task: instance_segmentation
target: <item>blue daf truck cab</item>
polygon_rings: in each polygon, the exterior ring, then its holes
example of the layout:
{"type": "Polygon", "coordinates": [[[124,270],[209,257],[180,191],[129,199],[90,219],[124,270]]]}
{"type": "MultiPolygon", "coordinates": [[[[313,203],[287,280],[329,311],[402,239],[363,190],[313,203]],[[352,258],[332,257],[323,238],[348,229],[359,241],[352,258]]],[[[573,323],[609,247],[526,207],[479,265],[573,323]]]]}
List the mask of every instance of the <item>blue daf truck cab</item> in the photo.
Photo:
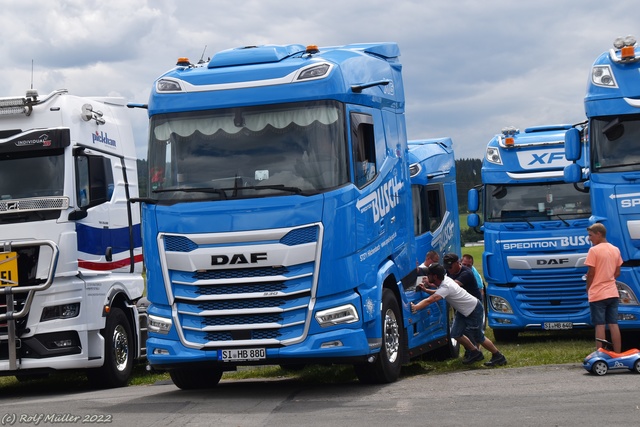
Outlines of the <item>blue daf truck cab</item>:
{"type": "Polygon", "coordinates": [[[486,282],[488,323],[498,341],[514,341],[520,332],[532,330],[559,330],[590,327],[590,315],[583,275],[587,272],[584,262],[590,245],[586,229],[591,211],[589,195],[583,189],[564,182],[563,171],[567,163],[564,154],[564,135],[572,125],[551,125],[527,128],[522,132],[514,128],[505,128],[488,143],[481,170],[482,184],[480,188],[469,190],[469,209],[468,224],[473,227],[480,226],[479,206],[481,197],[484,235],[483,272],[486,282]]]}
{"type": "Polygon", "coordinates": [[[399,49],[395,42],[326,47],[295,45],[250,46],[220,51],[208,61],[192,64],[185,58],[155,81],[148,104],[150,122],[148,156],[149,197],[142,200],[143,238],[148,281],[149,317],[148,361],[153,369],[168,370],[174,383],[182,389],[215,387],[224,372],[245,365],[352,364],[360,381],[383,383],[397,380],[402,364],[429,351],[441,357],[457,356],[459,345],[449,337],[449,310],[444,302],[412,315],[409,304],[428,296],[416,289],[416,264],[434,244],[443,251],[459,251],[460,244],[453,147],[450,138],[407,142],[405,122],[405,103],[399,49]]]}

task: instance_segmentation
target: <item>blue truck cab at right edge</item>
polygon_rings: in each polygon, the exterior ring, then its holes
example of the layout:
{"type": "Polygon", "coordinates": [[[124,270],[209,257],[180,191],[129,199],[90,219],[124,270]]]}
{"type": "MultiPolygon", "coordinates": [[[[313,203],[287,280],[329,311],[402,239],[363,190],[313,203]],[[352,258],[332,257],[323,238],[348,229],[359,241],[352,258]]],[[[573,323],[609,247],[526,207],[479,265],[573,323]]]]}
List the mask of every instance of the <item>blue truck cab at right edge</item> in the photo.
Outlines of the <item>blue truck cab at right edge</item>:
{"type": "MultiPolygon", "coordinates": [[[[592,67],[584,100],[585,110],[588,121],[586,127],[579,126],[567,132],[565,147],[567,160],[575,162],[565,168],[565,180],[588,188],[592,204],[591,223],[601,222],[607,228],[607,241],[620,249],[623,263],[617,282],[620,297],[618,319],[625,347],[625,336],[633,337],[640,328],[640,95],[640,53],[634,37],[628,36],[614,40],[614,47],[597,58],[592,67]]],[[[637,342],[628,342],[633,346],[637,346],[637,342]]]]}
{"type": "Polygon", "coordinates": [[[459,347],[449,334],[449,310],[444,300],[418,313],[411,313],[410,304],[428,296],[417,288],[416,262],[423,260],[428,249],[459,253],[460,247],[454,152],[450,138],[407,142],[404,113],[405,103],[398,46],[393,42],[324,47],[297,45],[250,46],[220,51],[209,60],[194,65],[185,59],[155,81],[148,105],[150,121],[148,198],[143,202],[143,240],[148,278],[149,319],[148,360],[153,369],[168,370],[174,383],[183,390],[215,387],[224,372],[246,365],[352,364],[360,381],[384,383],[397,380],[402,364],[429,351],[443,357],[457,356],[459,347]]]}
{"type": "Polygon", "coordinates": [[[522,132],[514,128],[506,128],[488,143],[481,170],[482,187],[469,190],[469,209],[468,224],[472,227],[479,227],[479,199],[482,195],[484,241],[483,272],[486,282],[488,324],[492,328],[497,341],[514,341],[520,332],[540,330],[559,330],[590,327],[590,314],[583,277],[587,270],[584,263],[590,245],[586,229],[591,211],[589,195],[584,189],[564,182],[563,171],[567,163],[564,153],[564,135],[572,125],[554,125],[528,128],[522,132]]]}

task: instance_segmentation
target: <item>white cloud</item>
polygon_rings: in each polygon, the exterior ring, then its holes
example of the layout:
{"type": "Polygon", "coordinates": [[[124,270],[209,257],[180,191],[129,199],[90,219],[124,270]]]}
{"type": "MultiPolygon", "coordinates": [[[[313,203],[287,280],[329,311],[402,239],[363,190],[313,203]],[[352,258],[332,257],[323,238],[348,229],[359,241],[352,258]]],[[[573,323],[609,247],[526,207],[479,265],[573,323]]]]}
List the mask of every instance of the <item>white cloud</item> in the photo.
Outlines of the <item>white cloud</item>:
{"type": "MultiPolygon", "coordinates": [[[[33,86],[43,94],[62,87],[77,95],[120,95],[133,102],[146,102],[154,79],[174,65],[177,58],[185,55],[193,61],[223,49],[256,44],[317,44],[321,46],[376,41],[396,41],[401,48],[406,97],[408,133],[411,139],[452,136],[458,158],[480,158],[489,139],[504,126],[526,127],[583,120],[584,112],[582,101],[590,65],[600,53],[608,49],[616,36],[637,32],[637,21],[627,2],[605,2],[593,0],[533,1],[491,0],[480,2],[472,0],[397,0],[344,0],[333,2],[265,0],[152,0],[93,2],[82,0],[4,0],[0,23],[3,32],[0,53],[5,60],[0,67],[0,97],[21,94],[32,84],[31,65],[33,59],[33,86]]],[[[140,156],[145,156],[145,113],[132,112],[140,156]]]]}

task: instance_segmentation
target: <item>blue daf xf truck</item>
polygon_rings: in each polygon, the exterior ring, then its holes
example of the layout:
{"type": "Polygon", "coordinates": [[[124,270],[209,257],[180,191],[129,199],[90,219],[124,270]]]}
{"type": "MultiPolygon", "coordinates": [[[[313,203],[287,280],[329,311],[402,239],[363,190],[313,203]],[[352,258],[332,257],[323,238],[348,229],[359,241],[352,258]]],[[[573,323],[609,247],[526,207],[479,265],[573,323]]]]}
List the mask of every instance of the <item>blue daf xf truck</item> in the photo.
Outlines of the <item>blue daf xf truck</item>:
{"type": "Polygon", "coordinates": [[[498,341],[515,340],[520,332],[531,330],[559,330],[590,327],[590,315],[583,275],[587,272],[584,263],[589,246],[586,229],[591,212],[589,195],[583,189],[564,182],[563,171],[567,163],[564,154],[564,135],[571,125],[529,127],[523,133],[513,128],[505,128],[488,143],[481,170],[482,184],[481,189],[470,189],[468,225],[475,227],[479,226],[479,199],[482,194],[484,240],[483,271],[486,282],[488,322],[498,341]]]}
{"type": "MultiPolygon", "coordinates": [[[[565,149],[567,159],[575,162],[565,169],[565,180],[588,187],[592,205],[591,223],[600,222],[607,227],[607,240],[619,248],[624,262],[617,283],[620,297],[619,306],[619,325],[623,335],[623,346],[628,338],[634,336],[640,328],[640,105],[640,54],[634,37],[616,38],[613,48],[598,57],[591,68],[584,103],[588,122],[584,133],[577,127],[567,132],[565,149]]],[[[637,346],[637,342],[628,342],[633,346],[637,346]]]]}
{"type": "Polygon", "coordinates": [[[352,364],[362,382],[391,382],[398,378],[402,364],[419,355],[433,351],[442,356],[455,356],[460,347],[449,336],[447,305],[442,304],[412,315],[409,304],[427,296],[416,290],[416,265],[435,242],[444,251],[459,251],[458,207],[455,197],[455,163],[450,139],[407,143],[405,124],[405,102],[398,46],[394,43],[374,43],[321,48],[301,45],[250,46],[221,51],[207,61],[192,65],[186,58],[155,81],[147,107],[150,120],[148,155],[150,196],[142,201],[143,237],[148,282],[149,316],[148,360],[152,369],[167,370],[180,389],[215,387],[224,372],[242,365],[352,364]]]}

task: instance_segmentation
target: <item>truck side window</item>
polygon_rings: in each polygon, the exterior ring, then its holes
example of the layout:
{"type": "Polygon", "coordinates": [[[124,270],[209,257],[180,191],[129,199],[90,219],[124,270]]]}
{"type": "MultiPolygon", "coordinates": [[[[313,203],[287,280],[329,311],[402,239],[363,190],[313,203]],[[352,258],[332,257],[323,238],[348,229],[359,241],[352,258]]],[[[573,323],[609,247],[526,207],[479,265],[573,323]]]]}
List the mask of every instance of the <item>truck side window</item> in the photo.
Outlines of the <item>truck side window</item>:
{"type": "Polygon", "coordinates": [[[98,156],[82,155],[76,156],[77,186],[77,203],[80,208],[89,208],[106,202],[111,198],[114,187],[114,182],[110,159],[98,156]]]}
{"type": "Polygon", "coordinates": [[[353,150],[353,154],[355,183],[357,187],[362,188],[374,179],[377,173],[374,130],[373,121],[371,116],[359,113],[351,113],[351,135],[353,150]]]}
{"type": "Polygon", "coordinates": [[[414,235],[420,235],[429,232],[435,232],[441,225],[446,208],[446,204],[444,200],[443,188],[441,184],[431,184],[426,186],[418,185],[412,185],[412,193],[414,221],[414,235]]]}

